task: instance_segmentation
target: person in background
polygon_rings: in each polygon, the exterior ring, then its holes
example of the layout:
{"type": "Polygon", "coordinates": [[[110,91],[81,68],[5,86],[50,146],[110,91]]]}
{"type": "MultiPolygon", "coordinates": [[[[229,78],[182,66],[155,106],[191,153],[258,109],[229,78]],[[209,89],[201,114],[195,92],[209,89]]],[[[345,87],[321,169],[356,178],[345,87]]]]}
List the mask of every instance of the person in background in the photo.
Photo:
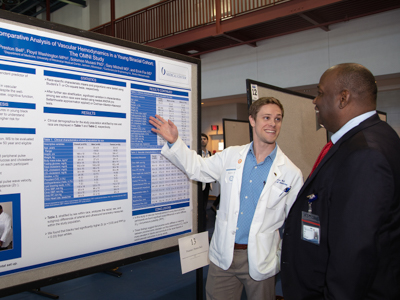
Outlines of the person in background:
{"type": "Polygon", "coordinates": [[[10,216],[7,213],[3,212],[3,208],[0,204],[0,250],[12,249],[12,240],[13,236],[12,231],[12,220],[10,216]]]}
{"type": "Polygon", "coordinates": [[[215,213],[217,213],[217,210],[219,206],[220,198],[220,194],[219,194],[214,201],[211,207],[211,210],[215,213]]]}
{"type": "MultiPolygon", "coordinates": [[[[209,195],[210,190],[212,190],[212,183],[208,183],[203,182],[202,184],[203,200],[204,224],[203,222],[205,228],[202,230],[206,230],[206,226],[207,214],[206,209],[207,211],[207,207],[209,195]]],[[[203,158],[207,158],[211,156],[212,155],[210,151],[206,149],[208,142],[208,137],[205,133],[201,133],[201,155],[203,158]]]]}
{"type": "Polygon", "coordinates": [[[283,239],[281,280],[284,300],[331,299],[349,300],[362,299],[375,299],[396,300],[400,299],[400,140],[396,132],[385,122],[381,121],[376,111],[377,85],[374,77],[370,71],[360,64],[346,63],[329,68],[322,76],[318,86],[318,94],[313,101],[319,122],[333,135],[319,159],[298,195],[286,221],[283,239]]]}
{"type": "Polygon", "coordinates": [[[206,287],[206,299],[240,299],[244,286],[248,299],[275,300],[275,276],[280,270],[280,236],[279,231],[303,183],[303,178],[301,172],[280,149],[276,142],[280,132],[284,111],[280,101],[270,96],[255,101],[249,109],[249,119],[253,132],[253,142],[246,145],[229,147],[205,159],[187,147],[178,134],[177,128],[171,120],[166,121],[160,116],[150,117],[149,122],[155,127],[151,130],[167,140],[161,153],[185,173],[190,179],[203,182],[219,181],[221,186],[220,205],[217,215],[209,252],[210,263],[206,287]]]}

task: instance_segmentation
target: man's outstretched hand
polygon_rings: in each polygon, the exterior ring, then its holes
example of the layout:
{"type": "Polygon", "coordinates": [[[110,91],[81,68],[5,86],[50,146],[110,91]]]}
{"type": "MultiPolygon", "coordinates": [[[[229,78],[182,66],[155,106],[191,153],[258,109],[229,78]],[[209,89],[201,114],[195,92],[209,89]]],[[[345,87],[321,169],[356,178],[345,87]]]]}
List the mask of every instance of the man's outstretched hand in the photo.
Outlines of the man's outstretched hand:
{"type": "Polygon", "coordinates": [[[155,115],[155,117],[150,116],[149,121],[149,123],[155,127],[155,128],[150,129],[154,132],[160,135],[171,144],[175,143],[178,138],[178,130],[175,124],[170,120],[167,121],[160,116],[159,115],[155,115]]]}

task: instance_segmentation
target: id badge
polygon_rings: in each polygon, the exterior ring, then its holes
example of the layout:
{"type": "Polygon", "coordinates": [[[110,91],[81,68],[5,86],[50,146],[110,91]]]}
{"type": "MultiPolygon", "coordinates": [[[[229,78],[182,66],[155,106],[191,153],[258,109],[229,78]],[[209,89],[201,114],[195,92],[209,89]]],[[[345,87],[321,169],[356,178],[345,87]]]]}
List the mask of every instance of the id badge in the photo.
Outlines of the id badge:
{"type": "Polygon", "coordinates": [[[303,211],[302,214],[302,221],[301,219],[302,225],[301,235],[302,240],[318,245],[320,244],[320,225],[319,216],[308,212],[303,211]]]}

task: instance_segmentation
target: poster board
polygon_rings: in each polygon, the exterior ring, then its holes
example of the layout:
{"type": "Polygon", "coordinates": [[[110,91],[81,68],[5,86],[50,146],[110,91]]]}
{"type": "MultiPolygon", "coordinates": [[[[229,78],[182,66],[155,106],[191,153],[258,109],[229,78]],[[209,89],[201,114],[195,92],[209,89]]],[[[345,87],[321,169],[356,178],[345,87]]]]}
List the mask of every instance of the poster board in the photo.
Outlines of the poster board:
{"type": "Polygon", "coordinates": [[[231,146],[244,145],[250,143],[250,133],[251,129],[249,121],[238,120],[228,119],[223,118],[223,134],[224,148],[227,148],[231,146]]]}
{"type": "Polygon", "coordinates": [[[327,141],[327,133],[325,129],[320,127],[317,122],[315,110],[312,101],[314,97],[252,80],[248,79],[246,81],[248,102],[249,106],[254,101],[262,97],[273,97],[277,99],[282,103],[284,110],[284,116],[280,133],[277,142],[279,146],[282,150],[302,172],[305,180],[312,169],[313,165],[321,150],[327,141]]]}
{"type": "Polygon", "coordinates": [[[114,267],[137,260],[142,255],[157,255],[177,248],[179,238],[197,232],[197,186],[159,153],[165,141],[150,131],[149,116],[158,114],[175,122],[185,143],[192,149],[198,149],[200,82],[200,60],[102,35],[6,12],[0,10],[0,204],[12,220],[12,242],[9,249],[0,251],[0,293],[5,295],[114,267]]]}

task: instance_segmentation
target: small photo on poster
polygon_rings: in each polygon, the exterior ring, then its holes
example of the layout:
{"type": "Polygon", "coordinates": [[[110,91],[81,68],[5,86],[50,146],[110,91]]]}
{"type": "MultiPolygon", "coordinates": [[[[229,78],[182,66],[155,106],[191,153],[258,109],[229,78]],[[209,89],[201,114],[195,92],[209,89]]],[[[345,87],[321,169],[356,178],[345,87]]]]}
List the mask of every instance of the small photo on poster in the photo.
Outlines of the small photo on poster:
{"type": "Polygon", "coordinates": [[[12,217],[12,202],[0,202],[0,251],[3,251],[12,249],[13,234],[12,217]]]}
{"type": "Polygon", "coordinates": [[[0,195],[0,261],[4,261],[21,257],[21,227],[20,204],[20,194],[10,194],[6,195],[0,195]]]}

